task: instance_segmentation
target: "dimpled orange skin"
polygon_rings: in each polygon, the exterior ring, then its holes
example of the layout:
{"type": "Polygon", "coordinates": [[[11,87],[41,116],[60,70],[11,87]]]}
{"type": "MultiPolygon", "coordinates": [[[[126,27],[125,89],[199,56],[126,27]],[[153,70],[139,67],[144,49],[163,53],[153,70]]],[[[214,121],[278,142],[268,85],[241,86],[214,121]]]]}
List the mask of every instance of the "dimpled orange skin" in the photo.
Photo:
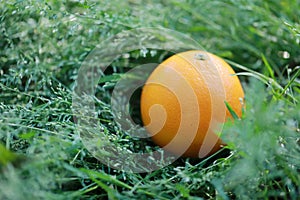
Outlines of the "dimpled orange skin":
{"type": "MultiPolygon", "coordinates": [[[[219,88],[210,88],[213,87],[222,87],[225,95],[224,99],[220,99],[221,102],[227,101],[238,116],[241,116],[243,105],[240,99],[244,99],[244,93],[240,81],[231,67],[221,58],[208,52],[194,50],[177,54],[167,59],[156,68],[149,77],[143,88],[141,98],[141,112],[142,120],[153,141],[158,145],[168,151],[180,156],[198,158],[201,147],[208,148],[207,153],[203,157],[211,155],[220,149],[224,144],[218,136],[213,131],[209,131],[210,124],[213,117],[212,112],[212,98],[223,98],[212,96],[211,90],[219,88]],[[198,121],[191,121],[191,124],[198,124],[196,135],[188,147],[185,147],[186,143],[184,143],[187,137],[191,137],[189,131],[183,132],[176,136],[176,141],[174,138],[178,131],[183,116],[182,115],[185,111],[181,109],[178,97],[170,88],[177,88],[177,91],[184,93],[186,89],[183,86],[186,82],[192,89],[196,97],[199,114],[200,116],[198,121]],[[165,119],[160,112],[153,111],[150,118],[150,108],[156,105],[161,105],[165,110],[166,117],[165,119]],[[207,80],[213,81],[214,74],[221,84],[214,83],[208,84],[207,80]],[[155,81],[166,79],[167,85],[156,84],[155,81]],[[205,72],[205,68],[216,69],[209,73],[205,72]],[[175,145],[166,147],[171,141],[174,142],[175,145]],[[208,133],[211,139],[204,141],[208,133]],[[163,126],[159,122],[165,120],[163,126]],[[209,76],[209,79],[203,76],[209,76]]],[[[224,119],[221,123],[231,116],[224,103],[220,107],[224,113],[224,119]]],[[[198,113],[189,111],[191,118],[195,118],[198,113]]],[[[196,102],[185,102],[189,105],[196,102]]],[[[189,127],[183,127],[187,130],[189,130],[189,127]]]]}

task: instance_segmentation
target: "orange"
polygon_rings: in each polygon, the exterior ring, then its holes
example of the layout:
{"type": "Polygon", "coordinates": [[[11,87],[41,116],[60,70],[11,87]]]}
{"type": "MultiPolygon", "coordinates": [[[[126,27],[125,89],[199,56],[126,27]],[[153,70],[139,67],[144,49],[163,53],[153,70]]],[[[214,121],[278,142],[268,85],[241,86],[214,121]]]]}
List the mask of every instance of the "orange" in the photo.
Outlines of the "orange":
{"type": "Polygon", "coordinates": [[[204,51],[193,50],[176,54],[167,59],[158,66],[151,74],[147,80],[143,88],[141,98],[141,112],[142,120],[147,130],[155,143],[164,149],[178,156],[191,157],[206,157],[218,151],[224,144],[218,135],[221,131],[222,125],[228,118],[232,118],[225,105],[226,100],[239,117],[242,113],[244,94],[240,81],[231,67],[224,60],[217,56],[204,51]]]}

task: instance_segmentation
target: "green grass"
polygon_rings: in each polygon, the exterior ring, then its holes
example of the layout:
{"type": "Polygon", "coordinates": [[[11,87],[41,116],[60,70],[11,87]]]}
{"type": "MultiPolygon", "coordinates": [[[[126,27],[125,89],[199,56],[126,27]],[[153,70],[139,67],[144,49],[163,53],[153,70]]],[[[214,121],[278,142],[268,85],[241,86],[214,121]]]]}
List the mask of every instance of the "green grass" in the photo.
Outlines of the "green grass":
{"type": "MultiPolygon", "coordinates": [[[[191,199],[299,199],[300,191],[300,111],[300,67],[300,21],[299,0],[270,1],[246,0],[206,1],[202,0],[142,1],[137,0],[123,1],[108,0],[100,1],[9,1],[0,3],[0,169],[0,199],[191,199]],[[72,93],[81,63],[92,50],[102,41],[122,31],[140,27],[163,27],[179,31],[193,38],[207,50],[224,58],[233,66],[242,81],[246,95],[246,110],[241,120],[236,120],[234,124],[226,124],[221,136],[228,146],[213,156],[200,160],[180,158],[173,164],[152,172],[139,174],[128,173],[116,170],[101,163],[83,145],[74,121],[72,109],[72,93]]],[[[148,54],[144,57],[140,50],[130,52],[129,56],[117,59],[111,65],[106,75],[100,80],[97,92],[101,100],[97,101],[95,107],[101,112],[99,116],[100,125],[112,141],[134,152],[143,151],[150,151],[156,148],[150,140],[139,140],[129,137],[113,119],[113,115],[110,105],[111,90],[124,73],[138,64],[152,62],[159,63],[170,55],[167,51],[156,50],[154,55],[148,54]]],[[[138,108],[132,108],[132,115],[136,121],[140,123],[138,108]]],[[[131,102],[139,103],[138,93],[131,102]]]]}

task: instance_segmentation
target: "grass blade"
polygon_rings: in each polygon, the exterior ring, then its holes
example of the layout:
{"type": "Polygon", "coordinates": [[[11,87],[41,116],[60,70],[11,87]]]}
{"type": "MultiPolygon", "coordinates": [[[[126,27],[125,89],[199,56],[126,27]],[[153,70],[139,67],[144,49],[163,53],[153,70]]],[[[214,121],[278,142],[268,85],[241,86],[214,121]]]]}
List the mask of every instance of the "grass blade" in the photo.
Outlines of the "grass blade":
{"type": "Polygon", "coordinates": [[[235,120],[238,120],[240,118],[238,116],[232,108],[227,101],[224,101],[227,108],[230,113],[235,120]]]}

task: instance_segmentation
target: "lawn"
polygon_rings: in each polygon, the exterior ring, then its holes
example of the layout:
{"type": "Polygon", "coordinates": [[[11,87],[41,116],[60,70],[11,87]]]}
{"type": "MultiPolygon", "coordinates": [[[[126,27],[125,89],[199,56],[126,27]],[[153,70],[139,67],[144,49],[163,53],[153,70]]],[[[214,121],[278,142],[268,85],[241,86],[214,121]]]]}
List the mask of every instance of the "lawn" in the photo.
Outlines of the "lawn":
{"type": "MultiPolygon", "coordinates": [[[[39,199],[241,199],[300,199],[300,193],[300,16],[300,0],[267,1],[253,0],[226,0],[222,1],[188,0],[145,0],[130,0],[74,1],[9,0],[0,2],[0,172],[0,199],[16,200],[39,199]],[[220,136],[228,145],[213,155],[201,159],[179,158],[174,162],[154,170],[145,170],[134,160],[122,155],[112,162],[104,163],[105,151],[92,150],[106,145],[104,138],[120,150],[130,152],[150,152],[159,149],[150,139],[131,137],[129,129],[121,125],[111,101],[115,87],[128,72],[146,64],[156,65],[177,52],[195,48],[194,42],[199,49],[206,50],[223,58],[233,67],[242,83],[245,92],[246,108],[242,118],[225,124],[220,136]],[[92,75],[82,69],[85,64],[107,67],[104,73],[98,71],[92,75]],[[87,107],[77,107],[76,98],[79,93],[87,98],[87,107]],[[91,147],[86,138],[99,137],[95,131],[103,135],[91,147]],[[80,84],[86,77],[95,87],[80,84]],[[89,89],[90,94],[80,91],[81,87],[89,89]],[[96,55],[98,59],[92,60],[90,55],[96,55]],[[141,173],[134,173],[133,169],[139,169],[141,173]],[[128,166],[122,166],[124,159],[128,166]]],[[[139,110],[140,87],[130,98],[130,115],[136,124],[142,124],[139,110]]],[[[147,72],[137,75],[145,78],[147,72]]]]}

